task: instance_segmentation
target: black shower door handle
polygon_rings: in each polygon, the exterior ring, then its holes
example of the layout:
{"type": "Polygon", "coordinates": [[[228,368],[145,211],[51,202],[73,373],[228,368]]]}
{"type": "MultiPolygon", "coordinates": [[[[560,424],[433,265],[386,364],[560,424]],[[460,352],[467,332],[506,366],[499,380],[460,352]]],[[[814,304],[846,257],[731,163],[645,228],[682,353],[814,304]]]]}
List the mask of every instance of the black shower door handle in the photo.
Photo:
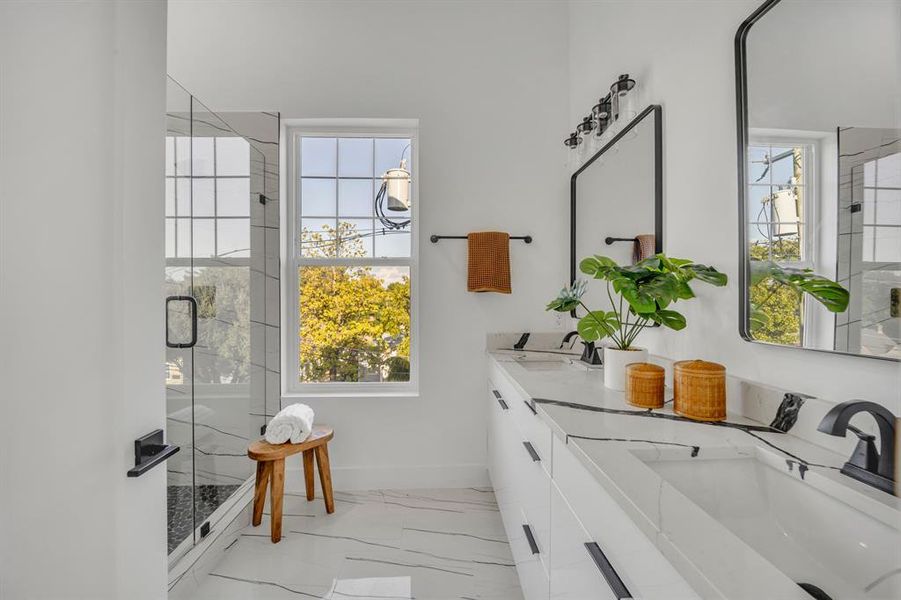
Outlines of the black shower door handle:
{"type": "Polygon", "coordinates": [[[198,308],[196,299],[192,296],[188,295],[177,295],[167,297],[165,305],[166,321],[166,346],[170,348],[191,348],[196,345],[198,337],[198,308]],[[170,302],[189,302],[191,313],[191,337],[189,342],[171,342],[169,338],[170,329],[169,326],[170,302]]]}

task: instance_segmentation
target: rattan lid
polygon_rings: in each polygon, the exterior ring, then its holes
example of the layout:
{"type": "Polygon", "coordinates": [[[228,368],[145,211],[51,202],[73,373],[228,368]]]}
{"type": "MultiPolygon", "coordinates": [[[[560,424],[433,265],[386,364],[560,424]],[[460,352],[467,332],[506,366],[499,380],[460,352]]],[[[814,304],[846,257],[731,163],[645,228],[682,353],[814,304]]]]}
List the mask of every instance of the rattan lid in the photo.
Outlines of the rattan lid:
{"type": "Polygon", "coordinates": [[[658,365],[650,363],[630,363],[626,365],[626,373],[638,375],[651,375],[664,374],[666,369],[658,365]]]}
{"type": "Polygon", "coordinates": [[[724,373],[726,369],[725,366],[717,363],[700,360],[687,360],[674,363],[674,370],[682,372],[689,372],[699,374],[709,374],[724,373]]]}

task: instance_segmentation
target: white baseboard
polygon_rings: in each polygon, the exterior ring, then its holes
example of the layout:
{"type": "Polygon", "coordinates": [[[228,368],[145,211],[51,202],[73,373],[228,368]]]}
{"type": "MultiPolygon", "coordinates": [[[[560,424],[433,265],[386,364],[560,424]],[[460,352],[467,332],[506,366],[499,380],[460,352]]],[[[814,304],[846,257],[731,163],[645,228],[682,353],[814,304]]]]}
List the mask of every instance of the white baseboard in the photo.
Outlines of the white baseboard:
{"type": "MultiPolygon", "coordinates": [[[[489,487],[490,483],[486,466],[479,464],[463,464],[461,465],[359,467],[332,467],[331,471],[334,489],[340,491],[380,489],[464,488],[469,487],[489,487]]],[[[287,465],[285,486],[288,491],[295,492],[302,491],[304,487],[302,468],[300,464],[287,465]]],[[[319,486],[317,474],[316,480],[317,490],[319,486]]]]}

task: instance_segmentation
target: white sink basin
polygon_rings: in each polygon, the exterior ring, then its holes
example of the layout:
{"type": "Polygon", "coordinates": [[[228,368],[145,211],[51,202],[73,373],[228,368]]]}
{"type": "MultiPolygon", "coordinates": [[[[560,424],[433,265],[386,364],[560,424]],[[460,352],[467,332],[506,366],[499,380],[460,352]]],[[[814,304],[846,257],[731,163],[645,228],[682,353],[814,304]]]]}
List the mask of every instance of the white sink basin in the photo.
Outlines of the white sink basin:
{"type": "Polygon", "coordinates": [[[677,450],[670,452],[634,450],[634,454],[666,481],[796,582],[816,585],[834,599],[901,599],[901,534],[899,530],[900,513],[895,509],[818,473],[807,471],[802,481],[796,462],[790,472],[785,457],[757,448],[740,449],[702,450],[699,456],[692,458],[677,450]]]}

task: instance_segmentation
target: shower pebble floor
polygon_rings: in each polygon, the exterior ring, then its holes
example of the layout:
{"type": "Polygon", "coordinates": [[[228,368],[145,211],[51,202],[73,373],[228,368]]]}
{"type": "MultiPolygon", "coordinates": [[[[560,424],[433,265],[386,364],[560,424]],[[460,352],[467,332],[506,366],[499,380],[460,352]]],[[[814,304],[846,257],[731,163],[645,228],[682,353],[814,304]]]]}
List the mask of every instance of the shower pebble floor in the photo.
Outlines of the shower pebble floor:
{"type": "Polygon", "coordinates": [[[321,497],[309,503],[302,494],[285,493],[283,513],[283,538],[277,545],[270,542],[268,502],[261,527],[246,527],[226,551],[221,561],[198,584],[193,600],[312,598],[335,600],[346,598],[364,599],[475,600],[522,600],[517,575],[493,491],[489,488],[421,490],[383,490],[335,493],[336,512],[327,516],[321,497]]]}

